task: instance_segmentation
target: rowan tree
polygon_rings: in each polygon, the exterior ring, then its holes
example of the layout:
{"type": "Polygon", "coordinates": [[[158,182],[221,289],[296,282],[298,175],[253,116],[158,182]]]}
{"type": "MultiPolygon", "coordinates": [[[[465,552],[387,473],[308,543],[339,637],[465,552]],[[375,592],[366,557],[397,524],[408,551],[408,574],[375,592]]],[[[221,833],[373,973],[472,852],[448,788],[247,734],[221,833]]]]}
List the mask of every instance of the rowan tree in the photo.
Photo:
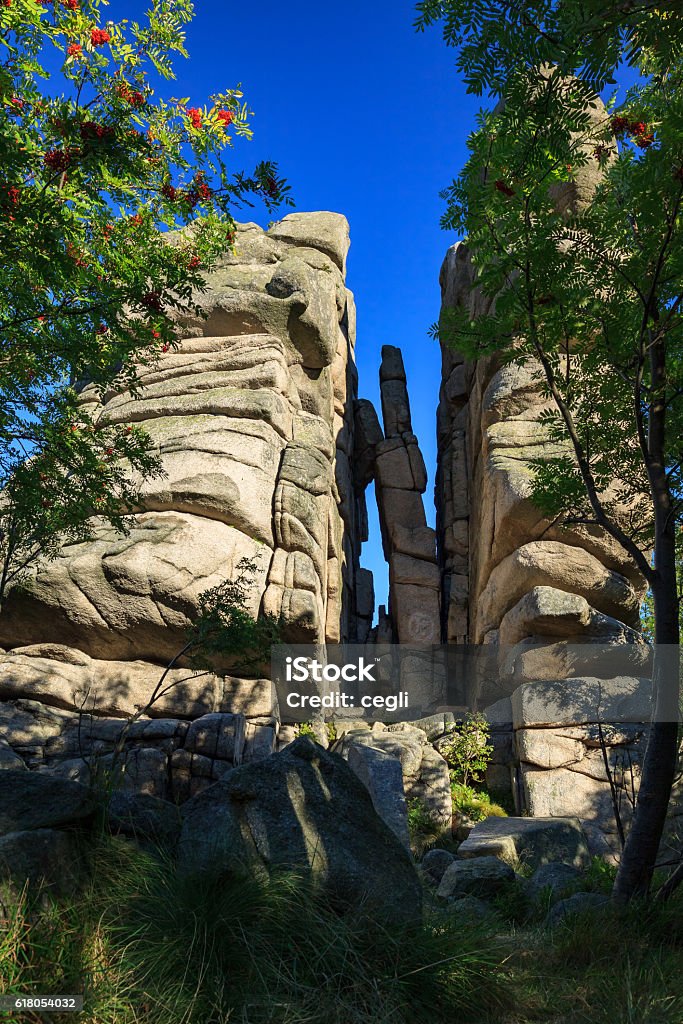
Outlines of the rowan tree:
{"type": "Polygon", "coordinates": [[[274,164],[261,163],[252,175],[229,172],[223,157],[236,138],[250,138],[249,112],[239,88],[227,89],[192,107],[189,98],[166,99],[155,96],[155,87],[174,76],[174,59],[185,55],[185,28],[194,13],[191,0],[153,0],[145,23],[103,20],[104,0],[2,0],[0,7],[0,107],[0,455],[0,601],[37,555],[52,557],[63,543],[87,538],[98,518],[125,530],[126,515],[136,504],[140,481],[160,470],[148,437],[140,428],[111,424],[78,398],[86,381],[100,393],[129,389],[136,394],[139,368],[157,362],[177,342],[174,319],[179,311],[196,310],[193,297],[219,254],[234,243],[234,207],[260,198],[270,211],[290,198],[274,164]]]}
{"type": "Polygon", "coordinates": [[[488,312],[472,320],[468,311],[451,311],[436,332],[471,357],[497,353],[500,359],[534,364],[550,406],[543,420],[555,453],[535,464],[534,500],[545,513],[561,522],[601,527],[628,552],[652,592],[655,648],[655,710],[643,764],[640,792],[614,889],[626,899],[649,890],[677,763],[679,604],[676,567],[676,540],[683,511],[683,215],[683,16],[675,3],[618,3],[491,0],[427,0],[419,5],[418,28],[440,20],[447,44],[458,47],[458,64],[472,92],[488,92],[499,102],[493,111],[483,111],[470,141],[468,166],[444,193],[447,205],[442,224],[467,238],[481,295],[488,297],[488,312]],[[596,96],[625,61],[642,75],[619,106],[594,107],[596,96]],[[602,172],[600,181],[577,198],[574,185],[589,167],[602,172]]]}

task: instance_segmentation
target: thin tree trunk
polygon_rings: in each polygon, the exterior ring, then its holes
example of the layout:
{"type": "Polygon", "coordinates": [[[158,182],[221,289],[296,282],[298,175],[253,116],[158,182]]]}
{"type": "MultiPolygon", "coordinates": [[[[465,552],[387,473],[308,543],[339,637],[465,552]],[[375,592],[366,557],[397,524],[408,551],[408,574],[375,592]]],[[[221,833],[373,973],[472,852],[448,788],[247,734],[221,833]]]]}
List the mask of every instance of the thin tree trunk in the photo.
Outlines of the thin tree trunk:
{"type": "Polygon", "coordinates": [[[648,896],[665,822],[678,758],[679,659],[678,647],[679,637],[673,520],[662,542],[657,545],[660,564],[653,590],[655,613],[655,654],[653,676],[655,707],[643,762],[640,786],[633,821],[623,852],[613,891],[614,896],[623,900],[648,896]]]}

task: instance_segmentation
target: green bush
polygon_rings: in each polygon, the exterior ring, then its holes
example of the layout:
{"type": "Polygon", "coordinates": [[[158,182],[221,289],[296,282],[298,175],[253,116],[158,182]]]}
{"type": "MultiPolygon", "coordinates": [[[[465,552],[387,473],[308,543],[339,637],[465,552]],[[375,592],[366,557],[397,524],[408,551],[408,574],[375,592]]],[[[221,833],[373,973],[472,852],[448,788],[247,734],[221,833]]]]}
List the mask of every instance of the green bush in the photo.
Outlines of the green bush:
{"type": "Polygon", "coordinates": [[[442,845],[441,840],[450,840],[450,832],[420,799],[412,799],[407,801],[407,821],[412,853],[419,860],[426,851],[437,844],[442,845]]]}
{"type": "Polygon", "coordinates": [[[439,749],[449,766],[453,780],[465,786],[471,781],[481,781],[482,776],[491,760],[494,748],[489,744],[490,726],[482,713],[472,713],[452,727],[446,740],[440,742],[439,749]]]}
{"type": "Polygon", "coordinates": [[[453,813],[476,822],[490,816],[505,817],[507,812],[503,807],[493,801],[488,793],[484,790],[479,791],[470,786],[451,781],[451,788],[453,813]]]}

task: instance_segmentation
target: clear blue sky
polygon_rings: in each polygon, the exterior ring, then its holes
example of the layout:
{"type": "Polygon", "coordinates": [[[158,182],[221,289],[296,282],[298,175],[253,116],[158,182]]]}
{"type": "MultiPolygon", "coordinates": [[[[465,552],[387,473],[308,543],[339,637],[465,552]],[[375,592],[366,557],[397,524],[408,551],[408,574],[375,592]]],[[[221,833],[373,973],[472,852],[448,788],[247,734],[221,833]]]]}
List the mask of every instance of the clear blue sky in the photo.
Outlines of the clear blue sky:
{"type": "MultiPolygon", "coordinates": [[[[428,327],[439,315],[438,273],[446,250],[456,239],[438,227],[443,205],[438,193],[456,176],[466,157],[466,139],[482,101],[467,94],[455,70],[455,52],[444,47],[438,28],[419,35],[413,30],[414,4],[403,0],[378,0],[330,5],[304,0],[236,4],[222,0],[198,0],[196,17],[188,30],[189,60],[178,63],[178,82],[162,91],[202,104],[211,93],[241,83],[252,111],[253,142],[238,141],[234,153],[235,169],[248,169],[261,159],[275,159],[289,182],[298,211],[327,210],[342,212],[350,221],[352,242],[346,281],[355,294],[358,310],[357,360],[360,378],[359,393],[379,405],[378,372],[382,344],[398,345],[403,351],[412,405],[413,428],[420,441],[430,477],[425,502],[429,522],[434,522],[433,489],[436,453],[435,418],[440,376],[439,346],[428,337],[428,327]]],[[[378,603],[386,601],[387,572],[381,550],[374,498],[368,493],[372,537],[364,550],[363,563],[374,572],[378,603]]],[[[112,0],[108,17],[134,17],[143,5],[112,0]]],[[[260,209],[238,216],[265,224],[272,218],[260,209]]]]}

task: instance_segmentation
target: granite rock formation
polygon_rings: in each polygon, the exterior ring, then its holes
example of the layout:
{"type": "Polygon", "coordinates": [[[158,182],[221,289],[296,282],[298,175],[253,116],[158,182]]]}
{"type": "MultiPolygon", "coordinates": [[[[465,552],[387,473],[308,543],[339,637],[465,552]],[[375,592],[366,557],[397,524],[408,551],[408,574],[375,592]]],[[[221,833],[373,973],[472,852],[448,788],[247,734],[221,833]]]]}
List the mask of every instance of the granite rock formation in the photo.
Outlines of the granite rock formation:
{"type": "MultiPolygon", "coordinates": [[[[86,782],[125,763],[124,793],[185,802],[238,768],[288,748],[298,731],[283,718],[271,681],[173,668],[163,697],[131,726],[127,719],[146,704],[164,667],[181,647],[202,591],[229,578],[244,555],[259,565],[250,595],[250,610],[280,616],[289,643],[390,642],[425,648],[442,643],[489,645],[497,652],[499,676],[511,694],[488,709],[495,755],[488,779],[493,788],[511,787],[520,811],[548,817],[579,817],[595,852],[609,851],[615,829],[605,757],[617,779],[626,822],[647,732],[649,652],[637,629],[643,583],[625,551],[596,528],[560,528],[544,518],[532,502],[530,461],[548,452],[538,365],[504,366],[496,356],[471,362],[444,347],[438,413],[437,528],[428,526],[424,502],[428,474],[412,426],[404,362],[397,347],[384,346],[380,371],[381,421],[371,403],[357,395],[354,298],[345,283],[349,225],[338,213],[291,214],[267,230],[245,223],[199,299],[206,316],[179,320],[180,345],[141,373],[141,396],[109,394],[101,405],[86,387],[81,400],[108,422],[142,424],[158,448],[166,476],[145,483],[144,502],[125,538],[101,524],[92,542],[65,546],[58,560],[37,566],[25,586],[12,591],[0,618],[0,769],[45,773],[86,782]],[[389,605],[375,616],[372,575],[359,564],[368,530],[365,490],[373,480],[389,577],[389,605]],[[610,672],[599,666],[594,652],[604,644],[611,646],[610,672]],[[624,706],[639,709],[640,719],[624,721],[624,706]]],[[[405,799],[420,798],[447,829],[451,817],[448,772],[437,746],[446,726],[444,717],[432,736],[427,726],[340,728],[339,748],[363,782],[381,816],[405,846],[405,799]]],[[[485,310],[465,244],[450,248],[441,272],[442,307],[463,306],[475,317],[485,310]]],[[[595,167],[556,199],[567,208],[580,203],[596,182],[595,167]]],[[[413,682],[424,666],[418,654],[403,665],[413,682]]],[[[321,720],[312,725],[323,747],[328,736],[321,720]]]]}
{"type": "MultiPolygon", "coordinates": [[[[46,767],[80,778],[85,770],[75,740],[77,718],[87,717],[78,742],[107,762],[126,717],[147,703],[164,665],[179,651],[203,590],[231,577],[241,557],[255,558],[258,568],[250,595],[250,608],[281,617],[286,642],[313,643],[366,640],[374,615],[373,577],[359,566],[361,544],[367,533],[364,488],[355,469],[357,375],[354,363],[355,305],[344,279],[349,238],[346,218],[334,213],[291,214],[265,232],[255,224],[239,225],[234,251],[227,252],[198,299],[206,317],[183,317],[178,324],[182,341],[155,366],[140,369],[140,395],[109,394],[102,404],[88,387],[81,402],[105,422],[142,425],[155,442],[166,475],[145,483],[142,509],[134,516],[129,535],[122,538],[103,523],[92,542],[65,546],[57,561],[37,565],[24,586],[12,592],[0,617],[0,643],[11,650],[0,661],[0,694],[6,731],[0,761],[46,767]]],[[[126,748],[138,767],[129,772],[139,791],[157,795],[190,795],[232,765],[275,750],[280,717],[269,680],[243,680],[176,668],[169,677],[170,689],[126,736],[126,748]],[[225,730],[238,729],[230,756],[221,755],[225,730]]]]}

